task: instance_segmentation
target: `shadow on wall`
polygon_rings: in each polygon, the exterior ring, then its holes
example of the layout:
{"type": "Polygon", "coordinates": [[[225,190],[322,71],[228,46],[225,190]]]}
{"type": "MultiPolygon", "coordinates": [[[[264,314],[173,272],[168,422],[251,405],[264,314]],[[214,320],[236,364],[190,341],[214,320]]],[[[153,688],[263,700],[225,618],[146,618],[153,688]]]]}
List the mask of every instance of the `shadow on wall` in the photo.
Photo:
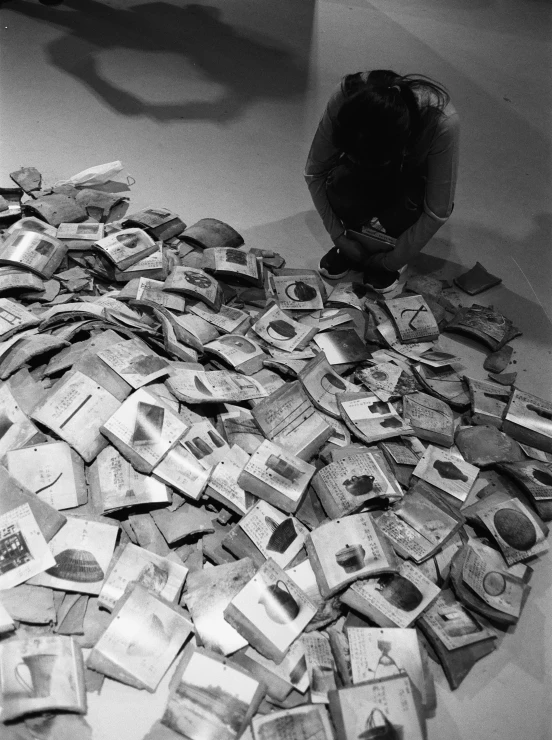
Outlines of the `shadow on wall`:
{"type": "MultiPolygon", "coordinates": [[[[45,7],[35,2],[21,0],[7,5],[11,10],[62,28],[67,33],[47,45],[46,51],[52,64],[81,82],[117,112],[124,115],[144,115],[161,122],[177,119],[228,121],[241,114],[247,106],[261,99],[285,99],[302,94],[306,88],[314,0],[296,3],[291,0],[283,0],[285,11],[289,11],[294,30],[302,29],[304,37],[298,45],[301,51],[278,45],[271,39],[237,28],[223,20],[221,9],[212,6],[193,4],[179,6],[164,2],[147,3],[124,9],[115,8],[96,0],[66,0],[60,8],[45,7]],[[181,54],[210,81],[222,87],[223,93],[215,101],[186,100],[181,103],[155,104],[112,83],[101,74],[97,58],[102,52],[115,49],[128,49],[143,52],[163,52],[181,54]]],[[[185,92],[186,82],[183,78],[182,87],[185,92]]]]}

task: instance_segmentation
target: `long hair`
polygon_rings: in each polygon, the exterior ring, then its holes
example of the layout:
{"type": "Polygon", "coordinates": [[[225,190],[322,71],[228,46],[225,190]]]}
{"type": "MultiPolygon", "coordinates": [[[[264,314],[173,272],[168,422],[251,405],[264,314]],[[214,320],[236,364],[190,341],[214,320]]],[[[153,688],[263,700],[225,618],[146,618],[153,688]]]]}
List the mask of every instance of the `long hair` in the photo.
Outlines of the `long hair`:
{"type": "Polygon", "coordinates": [[[449,95],[443,87],[431,79],[421,75],[402,76],[391,70],[373,70],[367,77],[361,73],[349,75],[345,78],[344,87],[346,98],[338,113],[334,136],[334,143],[338,149],[359,163],[377,167],[398,165],[413,148],[437,110],[443,110],[449,102],[449,95]],[[416,93],[422,93],[420,103],[416,93]]]}

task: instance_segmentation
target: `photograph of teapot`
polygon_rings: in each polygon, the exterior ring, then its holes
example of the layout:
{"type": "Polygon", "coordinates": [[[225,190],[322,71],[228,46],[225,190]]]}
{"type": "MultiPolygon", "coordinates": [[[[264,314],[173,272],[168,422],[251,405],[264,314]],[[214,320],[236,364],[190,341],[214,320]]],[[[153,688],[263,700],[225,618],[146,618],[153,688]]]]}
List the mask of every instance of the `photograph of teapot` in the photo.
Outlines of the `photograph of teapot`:
{"type": "Polygon", "coordinates": [[[274,622],[282,625],[291,623],[296,619],[300,611],[300,607],[291,594],[287,585],[283,580],[278,580],[276,584],[268,585],[259,599],[259,603],[265,608],[268,617],[274,622]]]}
{"type": "Polygon", "coordinates": [[[370,493],[374,488],[374,476],[364,474],[359,476],[354,475],[343,482],[343,486],[352,496],[361,496],[370,493]]]}

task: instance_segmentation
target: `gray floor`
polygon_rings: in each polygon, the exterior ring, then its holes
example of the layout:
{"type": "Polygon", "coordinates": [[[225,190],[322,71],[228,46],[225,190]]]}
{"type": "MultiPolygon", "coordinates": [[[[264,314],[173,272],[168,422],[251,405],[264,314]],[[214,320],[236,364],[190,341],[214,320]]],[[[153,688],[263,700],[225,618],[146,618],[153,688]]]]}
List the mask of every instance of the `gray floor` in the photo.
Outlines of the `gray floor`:
{"type": "MultiPolygon", "coordinates": [[[[247,245],[278,249],[292,265],[313,267],[330,244],[314,211],[302,177],[302,168],[316,123],[330,92],[344,73],[377,67],[429,74],[448,86],[462,119],[461,171],[453,217],[430,244],[417,269],[449,277],[479,261],[504,280],[481,300],[501,309],[518,324],[524,335],[514,342],[518,387],[551,398],[552,301],[550,292],[552,211],[550,140],[550,4],[544,0],[283,0],[212,0],[208,3],[70,0],[57,8],[46,8],[34,0],[13,0],[1,4],[0,130],[1,148],[0,185],[10,185],[8,173],[22,165],[35,165],[51,183],[94,165],[120,158],[135,181],[130,192],[133,209],[149,205],[173,208],[189,223],[206,216],[228,221],[244,235],[247,245]]],[[[551,558],[546,556],[536,564],[530,599],[518,627],[505,637],[498,651],[480,663],[453,694],[437,667],[438,713],[429,723],[429,740],[549,740],[552,652],[550,645],[551,558]]],[[[97,740],[140,740],[163,709],[167,681],[154,697],[108,682],[100,698],[91,697],[89,715],[97,740]]],[[[470,346],[471,360],[480,368],[484,354],[470,346]]]]}

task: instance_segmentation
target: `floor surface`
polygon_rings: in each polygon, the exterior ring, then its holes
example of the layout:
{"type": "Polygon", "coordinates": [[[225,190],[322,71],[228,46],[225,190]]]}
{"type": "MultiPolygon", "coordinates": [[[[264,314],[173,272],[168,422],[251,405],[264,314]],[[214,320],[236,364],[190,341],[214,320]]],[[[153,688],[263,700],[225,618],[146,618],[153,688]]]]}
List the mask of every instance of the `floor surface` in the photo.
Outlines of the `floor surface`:
{"type": "MultiPolygon", "coordinates": [[[[247,245],[274,249],[285,255],[290,266],[314,266],[330,245],[301,176],[309,145],[327,97],[344,73],[377,67],[431,75],[448,87],[462,120],[461,171],[453,217],[431,242],[417,268],[451,278],[479,260],[504,282],[481,298],[505,312],[524,332],[514,343],[518,387],[551,398],[552,303],[551,276],[552,201],[550,140],[551,82],[551,7],[546,0],[236,0],[202,2],[119,0],[70,0],[52,9],[32,0],[0,2],[0,186],[10,186],[8,173],[22,165],[37,167],[51,184],[95,164],[121,159],[134,181],[130,191],[132,210],[151,205],[172,208],[189,224],[204,216],[228,221],[244,235],[247,245]]],[[[505,636],[498,651],[478,664],[457,691],[451,692],[437,667],[438,713],[429,723],[429,740],[550,740],[552,560],[548,555],[536,564],[530,599],[518,626],[505,636]]],[[[92,696],[89,714],[96,740],[140,740],[164,708],[166,683],[153,697],[107,681],[100,698],[92,696]]],[[[481,350],[469,348],[483,378],[481,350]]]]}

